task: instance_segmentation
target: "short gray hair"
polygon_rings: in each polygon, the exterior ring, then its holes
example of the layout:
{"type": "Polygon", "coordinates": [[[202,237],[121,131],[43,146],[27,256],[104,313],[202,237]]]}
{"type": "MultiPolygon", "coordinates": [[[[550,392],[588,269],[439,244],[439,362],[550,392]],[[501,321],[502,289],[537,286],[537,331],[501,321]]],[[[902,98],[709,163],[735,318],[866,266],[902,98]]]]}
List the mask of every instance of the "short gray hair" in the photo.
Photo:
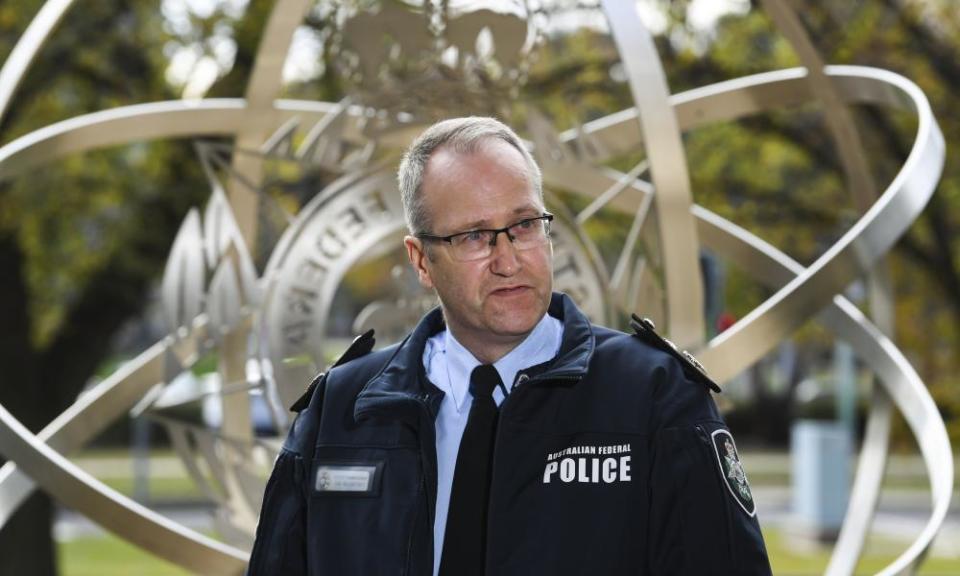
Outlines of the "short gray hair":
{"type": "Polygon", "coordinates": [[[507,143],[520,152],[528,167],[529,176],[542,203],[542,177],[540,169],[522,141],[511,128],[494,118],[472,116],[445,120],[435,123],[423,132],[408,148],[400,164],[398,172],[398,181],[406,223],[411,234],[424,233],[429,227],[428,216],[421,193],[425,168],[432,154],[439,148],[446,145],[452,146],[457,153],[468,154],[475,152],[485,139],[499,139],[507,143]]]}

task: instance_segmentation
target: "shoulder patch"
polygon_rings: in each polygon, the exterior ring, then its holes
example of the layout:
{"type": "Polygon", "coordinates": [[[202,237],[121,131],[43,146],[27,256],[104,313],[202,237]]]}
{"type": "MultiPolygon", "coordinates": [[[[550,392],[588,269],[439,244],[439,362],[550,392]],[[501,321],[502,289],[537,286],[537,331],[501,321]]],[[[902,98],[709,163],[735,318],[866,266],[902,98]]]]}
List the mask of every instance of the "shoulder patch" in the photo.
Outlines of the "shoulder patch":
{"type": "MultiPolygon", "coordinates": [[[[375,345],[374,330],[371,329],[366,332],[356,337],[346,350],[334,363],[331,368],[344,364],[369,353],[375,345]]],[[[315,377],[308,386],[304,393],[294,404],[290,406],[290,411],[299,413],[307,407],[316,388],[325,375],[324,371],[315,377]]]]}
{"type": "Polygon", "coordinates": [[[669,354],[679,360],[685,371],[717,393],[721,393],[721,388],[709,377],[703,365],[688,351],[679,349],[673,342],[661,336],[656,332],[654,323],[649,318],[642,318],[632,313],[630,324],[635,333],[634,335],[649,344],[669,354]]]}
{"type": "Polygon", "coordinates": [[[746,475],[735,446],[732,435],[727,430],[720,428],[712,432],[712,442],[720,475],[730,494],[748,516],[753,517],[756,513],[756,507],[746,475]]]}

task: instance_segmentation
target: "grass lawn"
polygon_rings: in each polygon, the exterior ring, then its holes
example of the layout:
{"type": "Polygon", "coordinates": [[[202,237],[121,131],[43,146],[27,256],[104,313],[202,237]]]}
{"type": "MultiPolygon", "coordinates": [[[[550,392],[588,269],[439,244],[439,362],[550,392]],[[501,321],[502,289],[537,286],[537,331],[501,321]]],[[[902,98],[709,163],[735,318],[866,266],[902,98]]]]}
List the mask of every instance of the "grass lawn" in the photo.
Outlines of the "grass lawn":
{"type": "MultiPolygon", "coordinates": [[[[61,575],[66,576],[182,576],[190,573],[153,556],[114,536],[81,538],[59,544],[61,575]]],[[[821,575],[829,558],[829,550],[808,554],[802,554],[789,550],[777,530],[764,531],[772,561],[773,571],[777,576],[821,575]]],[[[892,553],[903,550],[905,543],[892,543],[878,539],[872,539],[868,542],[867,551],[858,568],[857,574],[874,574],[893,559],[892,553]]],[[[928,559],[918,574],[927,576],[960,574],[960,559],[933,558],[928,559]]]]}
{"type": "MultiPolygon", "coordinates": [[[[59,546],[61,573],[65,576],[99,576],[128,575],[159,576],[189,574],[184,570],[157,558],[112,535],[102,537],[87,537],[61,542],[59,546]]],[[[791,576],[822,574],[830,556],[830,549],[800,552],[791,547],[778,529],[764,530],[774,574],[791,576]]],[[[151,501],[202,501],[202,496],[172,452],[161,452],[159,460],[152,466],[149,487],[151,501]]],[[[80,464],[109,485],[129,496],[134,490],[128,451],[93,451],[78,459],[80,464]]],[[[907,542],[871,537],[856,574],[874,574],[890,562],[907,547],[907,542]]],[[[789,486],[786,456],[766,455],[767,465],[759,467],[757,477],[751,472],[753,485],[789,486]]],[[[908,472],[917,467],[921,473],[888,474],[883,486],[888,487],[927,489],[918,460],[911,466],[900,465],[893,468],[908,472]]],[[[931,557],[918,573],[927,576],[960,574],[960,558],[931,557]]],[[[960,458],[955,462],[960,466],[960,458]]]]}
{"type": "MultiPolygon", "coordinates": [[[[810,576],[823,574],[830,557],[830,549],[809,553],[799,552],[788,546],[779,530],[763,530],[771,561],[773,573],[778,576],[810,576]]],[[[876,573],[887,565],[907,547],[907,542],[872,536],[867,539],[866,547],[856,571],[858,575],[871,575],[876,573]]],[[[917,574],[925,576],[952,576],[960,574],[960,558],[929,557],[917,574]]]]}
{"type": "Polygon", "coordinates": [[[60,574],[66,576],[189,576],[191,573],[154,556],[115,536],[110,535],[103,537],[86,537],[60,543],[58,547],[60,574]]]}

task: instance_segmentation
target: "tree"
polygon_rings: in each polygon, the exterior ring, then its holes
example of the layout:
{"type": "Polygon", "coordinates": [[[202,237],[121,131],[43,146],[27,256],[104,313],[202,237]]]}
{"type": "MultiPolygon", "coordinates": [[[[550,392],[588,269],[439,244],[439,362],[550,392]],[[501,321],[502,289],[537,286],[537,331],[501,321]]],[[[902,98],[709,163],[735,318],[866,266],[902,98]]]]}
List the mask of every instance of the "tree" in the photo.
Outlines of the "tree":
{"type": "MultiPolygon", "coordinates": [[[[810,263],[835,241],[858,217],[820,111],[811,105],[798,110],[780,111],[734,122],[701,127],[684,136],[696,202],[747,228],[802,262],[810,263]]],[[[878,0],[841,5],[789,0],[828,64],[863,64],[897,71],[919,84],[929,98],[947,141],[948,156],[960,133],[960,124],[951,102],[960,82],[958,64],[960,19],[949,1],[878,0]]],[[[897,340],[915,364],[949,420],[954,439],[960,439],[960,396],[955,385],[960,347],[960,264],[957,227],[960,216],[960,173],[949,157],[942,180],[926,211],[891,253],[897,305],[897,340]]],[[[651,1],[665,17],[666,27],[655,39],[673,93],[742,76],[800,65],[790,46],[756,1],[745,12],[727,14],[707,33],[691,25],[691,1],[651,1]]],[[[555,33],[541,52],[526,88],[527,96],[565,128],[633,104],[613,73],[619,60],[607,34],[594,30],[555,33]]],[[[885,187],[905,159],[915,126],[912,119],[865,106],[854,110],[878,184],[885,187]]],[[[774,438],[785,439],[796,384],[823,366],[814,360],[797,365],[784,388],[755,390],[751,429],[768,430],[774,438]]],[[[725,299],[729,310],[740,318],[770,294],[741,271],[729,270],[725,299]]],[[[829,336],[807,325],[796,336],[812,348],[800,354],[813,360],[830,341],[829,336]]],[[[617,235],[601,233],[598,242],[617,242],[617,235]]]]}
{"type": "MultiPolygon", "coordinates": [[[[163,265],[173,237],[186,211],[201,200],[207,188],[188,143],[162,143],[72,157],[4,184],[0,196],[0,309],[4,321],[0,323],[0,402],[35,433],[71,403],[107,355],[114,333],[144,307],[146,296],[163,265]]],[[[169,39],[153,3],[117,0],[88,5],[70,12],[25,79],[0,127],[0,136],[6,143],[16,136],[69,117],[131,103],[167,99],[175,95],[164,79],[163,43],[169,39]]],[[[37,491],[0,532],[0,574],[55,574],[56,556],[50,533],[52,507],[48,496],[37,491]]],[[[37,1],[0,6],[0,52],[5,56],[43,2],[37,1]]]]}
{"type": "MultiPolygon", "coordinates": [[[[110,352],[112,335],[128,320],[139,315],[161,271],[176,230],[188,208],[202,204],[208,190],[189,142],[164,142],[105,151],[65,159],[0,186],[0,402],[35,432],[68,406],[110,352]]],[[[241,18],[230,2],[217,2],[209,15],[191,15],[185,28],[168,27],[155,2],[112,0],[72,9],[37,60],[0,123],[1,142],[62,119],[126,104],[176,98],[177,92],[166,79],[169,46],[215,52],[209,38],[228,30],[236,49],[210,94],[241,97],[271,2],[251,2],[241,18]]],[[[855,215],[817,110],[805,109],[699,129],[685,137],[696,200],[808,262],[839,236],[855,215]]],[[[827,62],[867,64],[900,71],[921,85],[930,98],[952,153],[960,135],[960,122],[950,104],[959,84],[960,20],[949,1],[872,0],[841,5],[794,0],[827,62]]],[[[893,254],[898,302],[898,337],[952,420],[954,440],[960,439],[960,393],[955,385],[960,353],[960,265],[957,226],[960,203],[960,165],[948,161],[941,185],[930,206],[893,254]]],[[[758,8],[724,17],[709,36],[689,26],[688,1],[650,0],[667,15],[668,26],[656,39],[673,92],[756,72],[797,65],[789,47],[758,8]]],[[[563,129],[632,105],[628,88],[613,73],[619,59],[608,36],[593,30],[559,31],[550,36],[532,70],[523,96],[551,114],[563,129]]],[[[38,493],[0,533],[0,574],[54,574],[54,547],[50,538],[51,503],[38,493]]],[[[910,120],[864,108],[857,112],[881,183],[902,162],[911,129],[910,120]]],[[[0,5],[0,58],[5,58],[43,2],[26,0],[0,5]]],[[[732,273],[726,299],[733,312],[749,310],[767,294],[743,275],[732,273]]],[[[289,94],[336,100],[341,88],[332,66],[323,77],[286,87],[289,94]]],[[[797,373],[788,388],[765,399],[773,409],[755,411],[770,427],[786,425],[793,387],[805,374],[797,373]]],[[[619,236],[596,229],[602,249],[619,236]]],[[[318,30],[329,24],[316,12],[307,23],[318,30]]]]}

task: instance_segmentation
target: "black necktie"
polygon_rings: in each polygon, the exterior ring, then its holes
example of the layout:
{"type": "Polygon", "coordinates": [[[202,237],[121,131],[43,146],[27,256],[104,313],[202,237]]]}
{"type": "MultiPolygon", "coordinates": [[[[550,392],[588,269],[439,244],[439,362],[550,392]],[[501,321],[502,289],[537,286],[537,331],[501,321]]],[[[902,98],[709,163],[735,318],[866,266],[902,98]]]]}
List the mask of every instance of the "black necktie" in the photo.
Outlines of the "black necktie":
{"type": "Polygon", "coordinates": [[[471,375],[470,388],[473,400],[459,448],[452,487],[439,574],[441,576],[481,576],[484,572],[484,560],[486,544],[486,526],[492,454],[498,413],[498,409],[492,397],[493,388],[503,385],[494,365],[481,365],[474,369],[471,375]]]}

